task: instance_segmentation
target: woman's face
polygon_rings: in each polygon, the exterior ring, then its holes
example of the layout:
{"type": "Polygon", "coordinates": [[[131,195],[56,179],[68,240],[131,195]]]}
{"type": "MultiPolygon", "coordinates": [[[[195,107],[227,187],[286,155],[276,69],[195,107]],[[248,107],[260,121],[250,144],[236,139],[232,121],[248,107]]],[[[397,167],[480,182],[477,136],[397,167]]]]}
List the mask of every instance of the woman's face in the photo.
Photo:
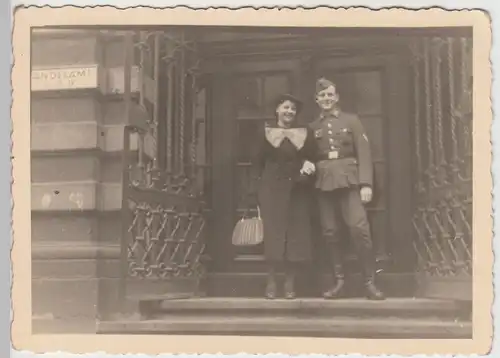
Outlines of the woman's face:
{"type": "Polygon", "coordinates": [[[284,123],[292,123],[295,119],[295,118],[297,111],[296,104],[289,100],[286,100],[280,104],[277,108],[276,111],[279,122],[280,121],[284,123]]]}

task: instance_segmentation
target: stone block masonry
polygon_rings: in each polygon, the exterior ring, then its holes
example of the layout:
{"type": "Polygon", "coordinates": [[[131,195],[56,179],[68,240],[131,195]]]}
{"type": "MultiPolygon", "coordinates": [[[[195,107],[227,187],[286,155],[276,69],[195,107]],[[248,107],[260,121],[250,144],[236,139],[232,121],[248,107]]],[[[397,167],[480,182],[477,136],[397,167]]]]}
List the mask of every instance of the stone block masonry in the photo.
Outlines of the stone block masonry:
{"type": "MultiPolygon", "coordinates": [[[[89,31],[55,31],[34,33],[32,39],[31,161],[32,201],[32,271],[33,325],[34,332],[95,332],[96,318],[115,313],[119,308],[118,286],[121,225],[120,217],[123,138],[125,119],[125,107],[120,95],[124,89],[123,39],[121,35],[89,31]]],[[[131,85],[134,92],[138,89],[137,67],[133,70],[131,85]]]]}

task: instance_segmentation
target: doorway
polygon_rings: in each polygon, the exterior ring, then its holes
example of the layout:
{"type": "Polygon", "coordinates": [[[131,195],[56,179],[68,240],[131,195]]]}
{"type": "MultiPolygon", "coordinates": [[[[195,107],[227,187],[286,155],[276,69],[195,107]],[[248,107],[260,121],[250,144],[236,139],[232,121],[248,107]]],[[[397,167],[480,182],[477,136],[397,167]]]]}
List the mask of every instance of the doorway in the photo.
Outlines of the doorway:
{"type": "MultiPolygon", "coordinates": [[[[210,140],[211,176],[211,231],[207,243],[211,260],[210,271],[220,273],[263,273],[265,269],[261,246],[246,248],[234,247],[231,242],[232,231],[236,222],[246,213],[256,214],[255,205],[250,205],[246,199],[252,183],[250,172],[252,150],[258,134],[265,122],[274,120],[274,99],[279,93],[290,93],[298,95],[304,100],[306,109],[298,120],[303,123],[310,123],[317,115],[314,99],[314,84],[318,77],[325,76],[336,83],[340,97],[341,109],[358,114],[364,126],[371,143],[374,163],[374,199],[367,207],[377,259],[385,272],[392,274],[413,272],[415,259],[411,243],[411,185],[409,135],[408,114],[406,71],[404,60],[394,55],[366,56],[317,57],[306,66],[299,58],[252,59],[225,64],[210,75],[209,102],[210,140]]],[[[356,257],[348,247],[350,266],[356,271],[356,257]]],[[[321,253],[321,243],[317,252],[321,253]]]]}

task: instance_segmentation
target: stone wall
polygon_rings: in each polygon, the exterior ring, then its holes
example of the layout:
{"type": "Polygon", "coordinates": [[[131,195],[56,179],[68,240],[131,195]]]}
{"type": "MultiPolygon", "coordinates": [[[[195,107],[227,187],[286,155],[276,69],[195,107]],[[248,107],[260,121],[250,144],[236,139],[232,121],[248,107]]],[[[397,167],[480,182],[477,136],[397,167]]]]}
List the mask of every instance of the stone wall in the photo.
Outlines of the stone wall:
{"type": "MultiPolygon", "coordinates": [[[[123,135],[125,107],[119,92],[123,92],[124,52],[124,39],[118,34],[90,31],[44,31],[33,34],[32,45],[32,174],[32,267],[33,331],[56,331],[64,327],[64,331],[94,332],[96,317],[112,313],[118,309],[119,243],[121,232],[120,218],[123,135]]],[[[132,77],[132,89],[137,91],[137,76],[135,71],[132,77]]]]}

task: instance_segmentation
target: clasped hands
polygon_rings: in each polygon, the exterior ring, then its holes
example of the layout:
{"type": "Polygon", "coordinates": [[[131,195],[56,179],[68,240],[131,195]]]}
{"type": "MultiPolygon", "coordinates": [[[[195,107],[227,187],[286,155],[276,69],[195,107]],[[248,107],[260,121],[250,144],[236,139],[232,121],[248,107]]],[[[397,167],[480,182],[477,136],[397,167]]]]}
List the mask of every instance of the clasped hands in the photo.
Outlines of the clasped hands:
{"type": "Polygon", "coordinates": [[[314,173],[316,169],[314,163],[311,162],[306,160],[303,164],[303,165],[300,171],[300,174],[306,175],[310,175],[314,173]]]}
{"type": "MultiPolygon", "coordinates": [[[[369,203],[372,199],[373,194],[372,192],[372,188],[368,186],[365,186],[360,189],[360,193],[361,199],[364,204],[369,203]]],[[[303,164],[303,165],[300,171],[300,174],[306,175],[310,175],[314,173],[316,169],[315,165],[311,162],[306,160],[303,164]]]]}

